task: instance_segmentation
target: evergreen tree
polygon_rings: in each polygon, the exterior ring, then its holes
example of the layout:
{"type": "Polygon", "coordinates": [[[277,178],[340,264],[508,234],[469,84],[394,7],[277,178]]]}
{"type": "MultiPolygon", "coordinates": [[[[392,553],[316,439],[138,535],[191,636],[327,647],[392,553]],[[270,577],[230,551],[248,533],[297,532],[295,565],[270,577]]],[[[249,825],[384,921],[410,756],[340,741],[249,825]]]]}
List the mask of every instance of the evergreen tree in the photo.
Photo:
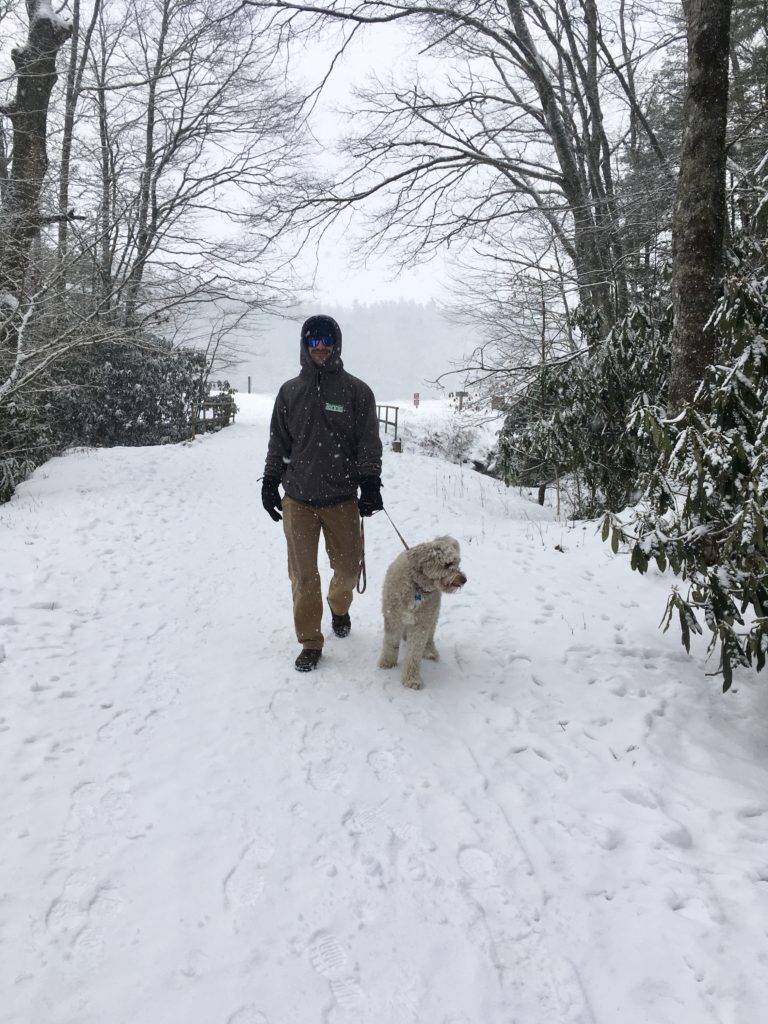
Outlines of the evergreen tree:
{"type": "Polygon", "coordinates": [[[579,356],[544,366],[535,382],[522,394],[507,417],[499,439],[499,468],[507,484],[540,485],[559,477],[570,477],[575,487],[575,517],[593,517],[606,508],[617,510],[626,506],[637,493],[637,480],[649,467],[654,454],[650,442],[640,443],[626,431],[626,421],[635,401],[646,406],[663,400],[669,364],[668,317],[656,322],[645,307],[635,307],[603,342],[595,340],[599,324],[583,307],[577,311],[577,324],[583,336],[593,341],[579,356]]]}
{"type": "Polygon", "coordinates": [[[724,691],[731,687],[734,667],[753,665],[759,670],[764,667],[768,648],[768,342],[768,244],[752,243],[733,256],[713,323],[719,342],[716,362],[709,367],[695,397],[674,419],[667,418],[662,407],[637,405],[630,423],[641,446],[653,445],[660,456],[647,478],[644,497],[629,518],[607,514],[603,526],[604,540],[611,534],[615,551],[622,540],[630,544],[632,568],[644,573],[653,560],[663,572],[668,566],[689,586],[684,590],[675,585],[669,599],[664,620],[666,629],[677,611],[684,645],[689,650],[691,632],[703,633],[701,618],[711,633],[710,649],[719,650],[724,691]]]}

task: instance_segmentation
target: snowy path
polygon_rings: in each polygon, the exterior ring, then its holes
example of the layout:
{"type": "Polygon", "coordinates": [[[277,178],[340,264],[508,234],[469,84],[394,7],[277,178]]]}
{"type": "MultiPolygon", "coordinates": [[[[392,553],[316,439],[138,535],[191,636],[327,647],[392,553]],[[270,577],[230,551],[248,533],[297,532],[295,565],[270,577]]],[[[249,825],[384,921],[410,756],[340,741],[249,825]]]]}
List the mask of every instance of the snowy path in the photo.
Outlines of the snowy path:
{"type": "Polygon", "coordinates": [[[579,1024],[758,1024],[768,1016],[768,701],[764,679],[747,679],[725,699],[702,659],[687,659],[675,636],[657,632],[668,581],[635,577],[587,529],[568,530],[537,506],[471,472],[414,454],[385,455],[385,502],[404,536],[415,542],[446,531],[461,539],[469,584],[445,603],[437,640],[443,661],[425,665],[425,691],[403,690],[396,674],[377,670],[380,581],[400,542],[383,516],[367,526],[369,590],[352,605],[353,633],[346,641],[330,637],[318,672],[296,674],[282,531],[262,511],[258,493],[270,401],[246,397],[237,426],[189,446],[70,454],[43,467],[0,512],[0,771],[0,1021],[29,1024],[579,1024]]]}

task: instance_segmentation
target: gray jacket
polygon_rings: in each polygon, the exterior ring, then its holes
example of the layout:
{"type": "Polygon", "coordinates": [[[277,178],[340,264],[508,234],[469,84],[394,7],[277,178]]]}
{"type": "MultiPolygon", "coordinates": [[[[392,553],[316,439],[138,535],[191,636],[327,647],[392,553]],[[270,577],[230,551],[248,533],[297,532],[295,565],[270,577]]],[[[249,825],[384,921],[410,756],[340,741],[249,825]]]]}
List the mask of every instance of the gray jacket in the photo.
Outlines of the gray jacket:
{"type": "Polygon", "coordinates": [[[360,479],[367,476],[380,476],[382,451],[374,394],[368,385],[344,370],[341,358],[341,329],[331,318],[323,317],[332,327],[337,340],[324,367],[314,365],[304,342],[305,323],[300,342],[300,374],[281,386],[274,405],[264,475],[281,479],[285,493],[296,500],[320,506],[336,504],[355,497],[360,479]]]}

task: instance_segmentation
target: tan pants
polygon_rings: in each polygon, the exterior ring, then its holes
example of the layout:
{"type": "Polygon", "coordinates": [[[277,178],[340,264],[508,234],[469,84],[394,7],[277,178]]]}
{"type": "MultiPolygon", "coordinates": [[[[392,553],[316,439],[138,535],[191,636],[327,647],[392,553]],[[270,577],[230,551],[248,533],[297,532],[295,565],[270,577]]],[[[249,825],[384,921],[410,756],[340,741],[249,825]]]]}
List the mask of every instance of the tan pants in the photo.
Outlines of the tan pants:
{"type": "Polygon", "coordinates": [[[333,574],[328,591],[328,602],[333,614],[345,615],[350,607],[358,577],[362,548],[359,513],[356,499],[326,507],[316,507],[284,496],[282,500],[283,512],[283,526],[287,544],[289,577],[292,585],[294,621],[297,639],[305,649],[322,649],[324,641],[321,625],[323,607],[318,560],[319,537],[322,531],[333,574]]]}

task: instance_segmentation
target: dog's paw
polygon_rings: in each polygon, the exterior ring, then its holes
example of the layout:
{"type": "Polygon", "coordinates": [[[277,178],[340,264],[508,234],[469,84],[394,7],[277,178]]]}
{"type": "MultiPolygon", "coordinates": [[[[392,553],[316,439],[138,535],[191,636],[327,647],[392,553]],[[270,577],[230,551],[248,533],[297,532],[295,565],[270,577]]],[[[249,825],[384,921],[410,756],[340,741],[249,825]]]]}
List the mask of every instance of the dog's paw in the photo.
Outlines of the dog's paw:
{"type": "Polygon", "coordinates": [[[440,657],[438,650],[433,646],[429,647],[429,645],[425,650],[423,657],[428,660],[434,661],[438,661],[440,657]]]}
{"type": "Polygon", "coordinates": [[[412,678],[408,679],[403,679],[403,686],[414,689],[419,689],[423,688],[423,683],[421,679],[417,678],[412,678]]]}
{"type": "Polygon", "coordinates": [[[397,657],[382,654],[379,659],[378,663],[378,667],[384,669],[389,669],[394,667],[397,663],[397,657]]]}

